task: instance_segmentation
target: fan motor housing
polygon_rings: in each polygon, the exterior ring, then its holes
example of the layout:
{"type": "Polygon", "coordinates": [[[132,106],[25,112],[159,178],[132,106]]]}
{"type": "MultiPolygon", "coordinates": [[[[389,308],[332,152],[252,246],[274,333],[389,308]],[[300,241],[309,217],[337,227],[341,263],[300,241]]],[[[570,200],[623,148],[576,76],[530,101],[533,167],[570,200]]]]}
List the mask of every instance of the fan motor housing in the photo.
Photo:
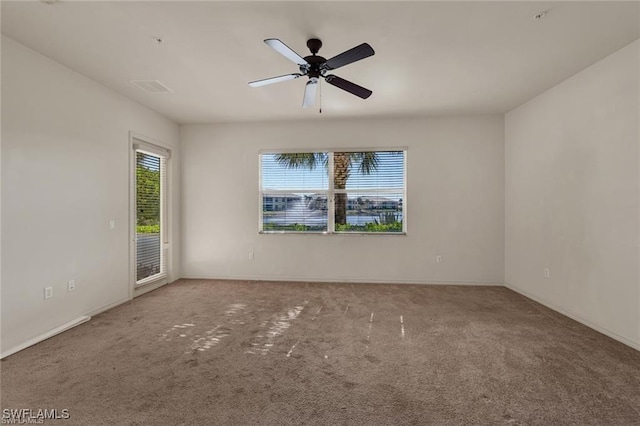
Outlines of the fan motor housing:
{"type": "Polygon", "coordinates": [[[304,57],[304,59],[308,64],[308,66],[301,66],[300,69],[304,73],[306,68],[308,77],[320,77],[322,73],[321,65],[327,61],[324,57],[313,55],[310,56],[304,57]]]}
{"type": "Polygon", "coordinates": [[[316,55],[322,46],[322,41],[316,38],[312,38],[307,40],[307,46],[313,55],[302,58],[309,64],[300,67],[302,73],[307,75],[311,78],[319,78],[323,73],[321,66],[327,60],[323,57],[316,55]]]}

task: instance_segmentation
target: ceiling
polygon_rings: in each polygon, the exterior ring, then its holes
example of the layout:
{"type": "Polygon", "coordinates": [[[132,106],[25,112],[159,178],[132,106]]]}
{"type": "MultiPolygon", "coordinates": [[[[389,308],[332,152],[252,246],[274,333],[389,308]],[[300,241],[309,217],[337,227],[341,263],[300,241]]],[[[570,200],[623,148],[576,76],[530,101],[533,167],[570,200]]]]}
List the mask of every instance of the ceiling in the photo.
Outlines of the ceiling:
{"type": "Polygon", "coordinates": [[[313,36],[322,39],[324,45],[319,54],[328,58],[366,41],[375,49],[376,55],[333,72],[337,75],[374,91],[366,101],[325,83],[321,89],[322,117],[391,116],[504,113],[640,37],[640,2],[368,2],[360,1],[338,2],[184,2],[151,1],[135,2],[58,1],[52,2],[1,1],[2,33],[70,68],[180,123],[200,123],[311,118],[318,115],[318,108],[302,110],[301,105],[305,82],[303,78],[258,88],[248,87],[249,81],[296,72],[296,66],[261,42],[266,38],[279,38],[304,57],[309,54],[305,41],[313,36]],[[171,89],[171,93],[150,94],[133,85],[130,80],[159,80],[171,89]],[[546,9],[547,15],[538,21],[533,16],[546,9]]]}

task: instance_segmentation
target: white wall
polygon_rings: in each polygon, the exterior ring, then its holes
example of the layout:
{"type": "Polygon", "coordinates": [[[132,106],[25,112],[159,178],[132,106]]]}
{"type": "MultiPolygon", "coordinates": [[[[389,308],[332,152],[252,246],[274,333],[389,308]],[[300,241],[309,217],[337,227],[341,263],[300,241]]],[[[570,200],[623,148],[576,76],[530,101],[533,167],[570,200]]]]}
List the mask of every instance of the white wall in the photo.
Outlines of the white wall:
{"type": "Polygon", "coordinates": [[[639,121],[640,41],[636,41],[507,114],[505,119],[506,173],[506,285],[546,304],[628,344],[640,349],[639,210],[639,121]],[[550,268],[550,279],[544,279],[544,267],[550,268]]]}
{"type": "MultiPolygon", "coordinates": [[[[127,299],[129,294],[129,132],[134,131],[173,146],[174,163],[173,198],[178,203],[179,130],[177,125],[155,113],[7,38],[2,38],[2,353],[69,321],[127,299]],[[54,299],[43,300],[43,288],[54,286],[54,299]],[[69,279],[76,279],[76,292],[66,292],[66,286],[69,279]],[[109,219],[116,219],[116,230],[109,231],[109,219]]],[[[179,219],[176,208],[171,225],[174,241],[178,239],[179,219]]],[[[172,264],[174,278],[179,276],[179,253],[176,252],[172,264]]]]}
{"type": "Polygon", "coordinates": [[[502,115],[467,118],[329,120],[320,118],[309,122],[202,125],[181,126],[182,162],[182,264],[184,277],[430,283],[502,283],[504,270],[504,144],[502,115]],[[260,149],[299,149],[397,147],[408,147],[407,236],[303,235],[258,235],[258,154],[260,149]],[[436,254],[442,255],[443,263],[435,264],[436,254]],[[248,251],[255,251],[255,260],[249,260],[248,251]]]}

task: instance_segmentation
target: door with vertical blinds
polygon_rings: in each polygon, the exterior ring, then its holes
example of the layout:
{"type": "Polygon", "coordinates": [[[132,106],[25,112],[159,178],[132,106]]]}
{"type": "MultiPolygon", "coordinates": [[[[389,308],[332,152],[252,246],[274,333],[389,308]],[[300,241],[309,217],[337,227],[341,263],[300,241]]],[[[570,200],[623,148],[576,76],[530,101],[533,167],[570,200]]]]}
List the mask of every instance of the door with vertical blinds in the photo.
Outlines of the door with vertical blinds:
{"type": "Polygon", "coordinates": [[[168,155],[162,155],[163,151],[149,149],[139,145],[134,145],[135,153],[135,211],[136,271],[136,285],[142,285],[156,281],[165,277],[167,273],[165,248],[167,244],[166,219],[167,215],[166,178],[166,163],[168,155]]]}

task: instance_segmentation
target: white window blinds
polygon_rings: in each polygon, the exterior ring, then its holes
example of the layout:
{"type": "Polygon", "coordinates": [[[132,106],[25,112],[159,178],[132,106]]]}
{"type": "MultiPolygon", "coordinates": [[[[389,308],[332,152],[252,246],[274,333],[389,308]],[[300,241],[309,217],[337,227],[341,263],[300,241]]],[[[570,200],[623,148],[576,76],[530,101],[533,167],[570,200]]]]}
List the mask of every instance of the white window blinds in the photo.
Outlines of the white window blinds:
{"type": "Polygon", "coordinates": [[[166,157],[152,153],[147,148],[143,151],[136,150],[136,257],[136,280],[139,285],[163,277],[166,273],[166,254],[165,245],[167,241],[166,222],[167,212],[166,191],[167,187],[166,172],[166,157]]]}
{"type": "Polygon", "coordinates": [[[327,168],[328,154],[324,152],[311,152],[309,153],[269,153],[261,155],[261,231],[290,232],[326,232],[328,228],[328,172],[327,168]]]}
{"type": "Polygon", "coordinates": [[[263,153],[260,157],[260,232],[380,233],[404,233],[406,228],[405,208],[406,204],[406,173],[405,166],[406,152],[402,150],[314,152],[302,153],[263,153]]]}

